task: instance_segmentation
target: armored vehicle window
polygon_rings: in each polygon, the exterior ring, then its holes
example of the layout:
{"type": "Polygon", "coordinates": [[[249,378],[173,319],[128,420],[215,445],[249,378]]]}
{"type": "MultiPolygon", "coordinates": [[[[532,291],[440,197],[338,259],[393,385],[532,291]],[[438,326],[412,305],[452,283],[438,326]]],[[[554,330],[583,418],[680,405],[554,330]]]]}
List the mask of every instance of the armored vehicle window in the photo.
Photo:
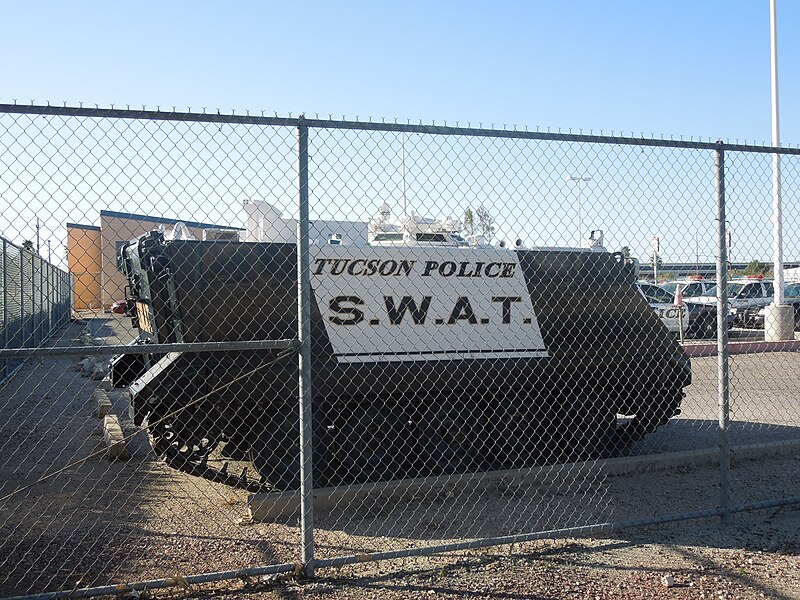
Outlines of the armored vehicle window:
{"type": "Polygon", "coordinates": [[[772,283],[770,282],[765,282],[764,285],[765,292],[765,296],[772,296],[774,293],[774,287],[772,283]]]}
{"type": "Polygon", "coordinates": [[[442,243],[447,241],[447,238],[442,234],[418,233],[416,236],[417,241],[424,242],[435,242],[442,243]]]}
{"type": "Polygon", "coordinates": [[[403,241],[403,233],[379,233],[374,236],[374,241],[403,241]]]}

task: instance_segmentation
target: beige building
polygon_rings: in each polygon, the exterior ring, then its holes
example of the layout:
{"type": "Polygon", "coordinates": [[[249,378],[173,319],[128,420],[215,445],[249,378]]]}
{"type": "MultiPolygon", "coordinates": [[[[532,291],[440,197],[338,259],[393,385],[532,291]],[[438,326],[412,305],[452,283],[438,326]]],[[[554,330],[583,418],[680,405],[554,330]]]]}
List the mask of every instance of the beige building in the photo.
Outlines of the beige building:
{"type": "Polygon", "coordinates": [[[67,251],[68,269],[72,276],[73,288],[73,308],[77,310],[96,309],[101,308],[100,292],[101,270],[102,264],[100,254],[101,243],[100,238],[100,227],[70,223],[67,223],[67,251]]]}
{"type": "Polygon", "coordinates": [[[104,210],[100,212],[100,226],[67,223],[67,243],[68,266],[74,282],[74,310],[109,308],[113,302],[124,298],[127,281],[123,274],[118,271],[116,259],[117,251],[121,244],[160,227],[169,229],[179,222],[184,224],[195,238],[203,240],[203,231],[209,229],[221,229],[236,230],[240,229],[217,224],[210,224],[104,210]]]}

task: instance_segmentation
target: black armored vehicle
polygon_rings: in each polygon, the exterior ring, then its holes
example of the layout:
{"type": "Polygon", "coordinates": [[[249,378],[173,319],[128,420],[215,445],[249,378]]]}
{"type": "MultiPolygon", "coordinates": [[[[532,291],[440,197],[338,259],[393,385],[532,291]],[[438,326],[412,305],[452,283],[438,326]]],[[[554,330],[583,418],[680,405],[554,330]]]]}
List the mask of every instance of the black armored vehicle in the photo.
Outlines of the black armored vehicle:
{"type": "MultiPolygon", "coordinates": [[[[311,246],[312,307],[312,395],[315,486],[325,486],[504,469],[619,455],[677,414],[691,375],[690,359],[635,287],[637,277],[621,255],[580,249],[511,249],[465,245],[462,238],[455,244],[319,245],[311,246]]],[[[295,354],[276,350],[126,354],[113,360],[112,379],[117,386],[129,386],[131,417],[148,430],[153,448],[174,468],[251,489],[291,489],[299,486],[298,366],[295,354]],[[227,458],[249,461],[249,475],[215,467],[227,458]]],[[[290,243],[170,240],[157,230],[123,245],[118,261],[129,282],[128,304],[141,344],[275,340],[297,338],[296,244],[290,243]]]]}

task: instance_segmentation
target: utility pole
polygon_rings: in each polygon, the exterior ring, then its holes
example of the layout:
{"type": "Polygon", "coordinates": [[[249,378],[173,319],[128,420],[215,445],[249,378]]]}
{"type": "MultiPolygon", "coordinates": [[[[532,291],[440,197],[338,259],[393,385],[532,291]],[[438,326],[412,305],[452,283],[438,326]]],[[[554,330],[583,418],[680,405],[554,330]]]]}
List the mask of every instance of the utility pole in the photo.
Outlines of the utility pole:
{"type": "Polygon", "coordinates": [[[651,239],[651,245],[653,265],[654,281],[657,286],[658,283],[658,260],[660,248],[660,236],[656,235],[651,239]]]}

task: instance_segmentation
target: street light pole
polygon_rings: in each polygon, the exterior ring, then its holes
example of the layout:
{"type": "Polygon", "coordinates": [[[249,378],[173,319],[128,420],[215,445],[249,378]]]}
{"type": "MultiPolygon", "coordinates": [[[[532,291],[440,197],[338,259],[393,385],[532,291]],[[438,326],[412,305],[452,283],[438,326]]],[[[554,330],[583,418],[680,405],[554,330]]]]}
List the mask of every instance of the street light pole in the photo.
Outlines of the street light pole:
{"type": "Polygon", "coordinates": [[[656,235],[651,240],[652,259],[653,263],[654,283],[658,286],[658,264],[660,248],[660,236],[656,235]]]}
{"type": "Polygon", "coordinates": [[[582,231],[581,208],[581,183],[590,181],[592,176],[578,176],[574,175],[565,177],[565,180],[569,182],[575,182],[577,189],[577,244],[580,248],[582,241],[582,231]]]}
{"type": "MultiPolygon", "coordinates": [[[[780,153],[774,153],[772,162],[773,222],[773,284],[774,292],[773,303],[765,307],[765,317],[764,321],[765,341],[782,341],[794,338],[794,311],[792,306],[783,304],[783,282],[782,217],[780,153]]],[[[771,57],[771,93],[772,115],[772,146],[778,148],[780,143],[778,88],[777,41],[777,21],[776,0],[770,0],[770,35],[771,57]]]]}
{"type": "MultiPolygon", "coordinates": [[[[776,153],[773,158],[773,258],[774,302],[775,306],[783,304],[782,216],[781,181],[781,156],[776,153]]],[[[776,0],[770,0],[771,80],[772,130],[772,144],[775,148],[780,146],[778,86],[777,45],[777,23],[776,0]]]]}

